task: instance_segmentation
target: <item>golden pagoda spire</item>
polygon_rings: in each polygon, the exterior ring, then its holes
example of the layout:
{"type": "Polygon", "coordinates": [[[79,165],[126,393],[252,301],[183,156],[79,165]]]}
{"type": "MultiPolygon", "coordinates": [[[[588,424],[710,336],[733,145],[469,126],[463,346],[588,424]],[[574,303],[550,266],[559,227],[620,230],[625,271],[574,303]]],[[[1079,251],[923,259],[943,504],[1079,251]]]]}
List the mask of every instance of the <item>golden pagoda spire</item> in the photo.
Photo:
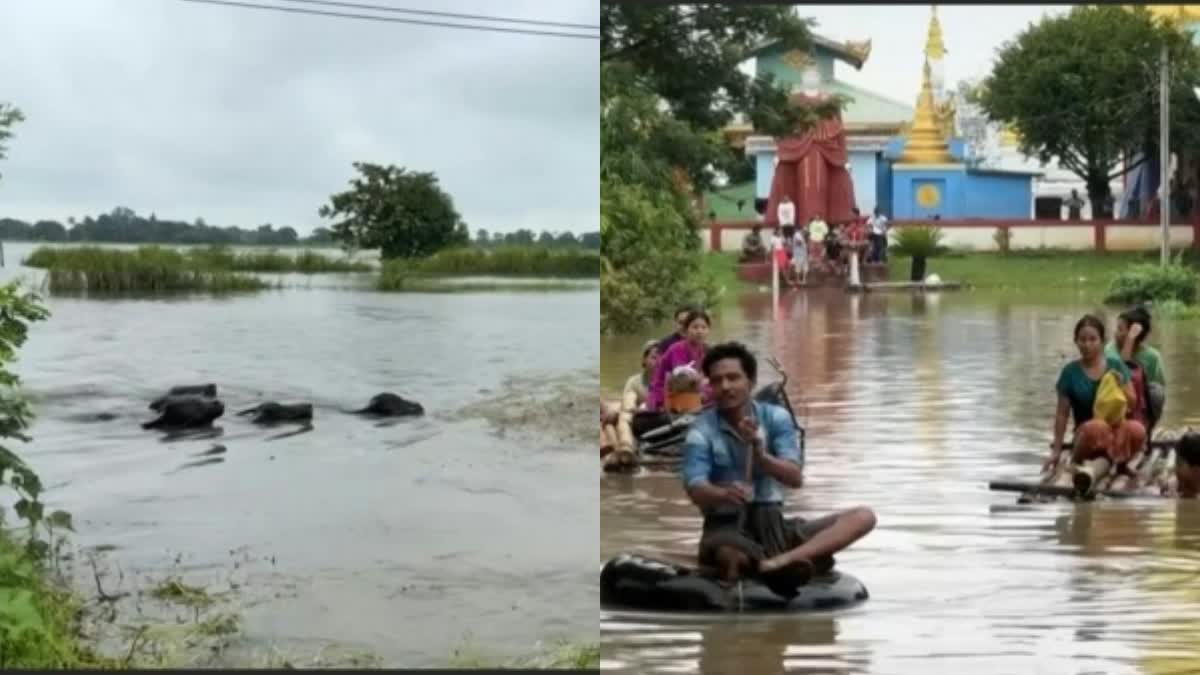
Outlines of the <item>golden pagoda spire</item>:
{"type": "Polygon", "coordinates": [[[926,58],[923,68],[923,77],[921,91],[918,97],[914,118],[906,140],[902,156],[897,163],[904,164],[938,164],[955,163],[942,132],[935,106],[932,88],[929,62],[926,58]]]}
{"type": "Polygon", "coordinates": [[[925,49],[925,55],[928,61],[937,61],[943,59],[946,52],[943,40],[942,31],[937,14],[937,4],[931,6],[932,12],[928,28],[927,42],[925,49]]]}

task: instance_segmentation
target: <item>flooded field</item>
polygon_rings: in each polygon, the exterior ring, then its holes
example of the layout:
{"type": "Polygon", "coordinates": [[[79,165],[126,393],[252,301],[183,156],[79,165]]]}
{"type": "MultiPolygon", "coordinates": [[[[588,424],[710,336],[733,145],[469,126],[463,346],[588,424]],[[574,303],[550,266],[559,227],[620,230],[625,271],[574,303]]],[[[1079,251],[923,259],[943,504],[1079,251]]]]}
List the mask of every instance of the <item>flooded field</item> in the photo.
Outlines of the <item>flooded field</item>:
{"type": "MultiPolygon", "coordinates": [[[[859,504],[871,505],[879,515],[877,530],[838,557],[838,566],[865,581],[872,598],[850,611],[795,616],[689,617],[601,614],[602,670],[624,673],[859,673],[913,675],[928,673],[1186,673],[1200,670],[1195,654],[1200,631],[1200,504],[1151,501],[1018,507],[1013,494],[987,491],[989,478],[1031,478],[1046,454],[1052,426],[1055,380],[1062,365],[1076,354],[1070,331],[1081,314],[1098,309],[1090,297],[1047,304],[1041,299],[1009,300],[972,294],[848,296],[839,292],[784,295],[775,321],[768,294],[746,295],[716,313],[710,341],[743,340],[762,357],[773,353],[790,372],[789,395],[808,430],[806,486],[790,496],[789,511],[808,517],[859,504]]],[[[601,477],[601,561],[623,551],[693,558],[701,521],[674,474],[601,477]]],[[[1192,377],[1200,360],[1200,337],[1193,324],[1156,323],[1151,340],[1163,353],[1170,388],[1164,426],[1200,425],[1200,392],[1192,377]]],[[[668,331],[662,327],[642,335],[601,340],[601,390],[613,393],[637,367],[641,342],[668,331]]],[[[763,366],[764,383],[775,376],[763,366]]]]}
{"type": "MultiPolygon", "coordinates": [[[[598,296],[595,286],[581,291],[533,293],[389,294],[362,291],[353,276],[289,277],[283,289],[227,299],[119,300],[50,299],[51,320],[35,326],[16,366],[38,413],[30,445],[16,446],[48,484],[47,503],[74,512],[79,552],[71,563],[84,594],[125,594],[107,633],[131,632],[156,620],[195,622],[194,607],[155,601],[148,592],[170,578],[203,590],[215,600],[201,617],[236,614],[241,628],[219,653],[183,654],[182,662],[209,665],[319,664],[445,666],[464,645],[498,660],[551,647],[551,641],[595,642],[598,609],[594,570],[598,517],[593,490],[594,439],[572,415],[593,417],[599,355],[596,341],[598,296]],[[146,405],[171,385],[216,382],[226,408],[217,438],[170,441],[138,425],[153,416],[146,405]],[[258,429],[234,412],[269,400],[315,404],[314,430],[273,440],[290,429],[258,429]],[[386,390],[420,402],[428,415],[384,425],[346,413],[386,390]],[[537,392],[544,387],[567,393],[553,415],[538,406],[537,392]],[[519,424],[525,418],[540,420],[533,434],[519,424]],[[573,395],[588,406],[564,404],[573,395]],[[226,452],[207,454],[218,443],[226,452]]],[[[8,244],[4,277],[39,275],[15,265],[33,247],[8,244]]]]}

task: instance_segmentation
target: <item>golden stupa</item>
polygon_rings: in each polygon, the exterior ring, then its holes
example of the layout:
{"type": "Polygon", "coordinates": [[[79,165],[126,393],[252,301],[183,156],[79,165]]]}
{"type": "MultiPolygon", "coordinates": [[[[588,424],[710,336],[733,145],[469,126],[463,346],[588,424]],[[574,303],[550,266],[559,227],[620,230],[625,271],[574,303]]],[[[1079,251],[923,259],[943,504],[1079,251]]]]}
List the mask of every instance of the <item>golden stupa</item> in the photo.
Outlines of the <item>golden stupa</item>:
{"type": "Polygon", "coordinates": [[[897,164],[943,164],[956,163],[950,153],[936,109],[933,95],[929,61],[925,60],[923,68],[923,77],[921,91],[918,97],[914,118],[907,136],[903,153],[897,164]]]}
{"type": "MultiPolygon", "coordinates": [[[[937,4],[931,6],[931,16],[928,28],[925,55],[927,61],[931,63],[943,61],[947,51],[944,43],[942,30],[937,13],[937,4]]],[[[956,131],[956,108],[953,97],[938,95],[934,100],[936,116],[943,136],[947,138],[953,137],[956,131]]]]}
{"type": "Polygon", "coordinates": [[[937,5],[932,5],[931,8],[932,13],[930,22],[928,27],[927,40],[925,52],[926,58],[932,61],[943,59],[946,53],[941,26],[937,14],[937,5]]]}

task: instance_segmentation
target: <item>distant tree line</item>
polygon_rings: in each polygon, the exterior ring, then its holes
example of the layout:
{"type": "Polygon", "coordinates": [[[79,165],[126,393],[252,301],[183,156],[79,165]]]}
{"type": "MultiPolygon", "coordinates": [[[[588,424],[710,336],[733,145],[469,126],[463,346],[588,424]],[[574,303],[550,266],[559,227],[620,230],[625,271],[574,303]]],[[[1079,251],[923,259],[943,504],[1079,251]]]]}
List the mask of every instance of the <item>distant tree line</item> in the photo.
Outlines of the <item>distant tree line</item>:
{"type": "MultiPolygon", "coordinates": [[[[201,217],[190,223],[176,220],[158,219],[154,213],[144,217],[125,207],[117,207],[110,213],[78,220],[70,217],[66,224],[52,220],[41,220],[33,223],[11,218],[0,218],[0,239],[18,241],[245,245],[286,246],[292,245],[337,246],[330,228],[318,227],[308,237],[303,237],[291,226],[277,228],[269,223],[250,230],[235,226],[221,227],[207,224],[201,217]]],[[[577,235],[567,232],[556,234],[544,231],[538,236],[532,230],[523,229],[508,233],[478,231],[474,243],[483,246],[519,244],[600,249],[600,232],[577,235]]]]}

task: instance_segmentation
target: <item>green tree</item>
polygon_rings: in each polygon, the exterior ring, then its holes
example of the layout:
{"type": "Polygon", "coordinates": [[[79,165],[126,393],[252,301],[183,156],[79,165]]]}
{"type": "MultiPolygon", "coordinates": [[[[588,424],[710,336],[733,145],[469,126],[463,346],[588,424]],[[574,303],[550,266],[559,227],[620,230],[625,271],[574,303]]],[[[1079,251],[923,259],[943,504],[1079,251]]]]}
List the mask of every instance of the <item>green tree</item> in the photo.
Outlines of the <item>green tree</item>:
{"type": "Polygon", "coordinates": [[[1191,87],[1198,82],[1200,59],[1188,36],[1166,23],[1155,20],[1142,6],[1130,10],[1117,5],[1076,6],[1064,15],[1046,17],[1001,47],[992,71],[975,93],[980,106],[992,120],[1014,125],[1021,133],[1021,151],[1046,163],[1053,158],[1086,182],[1089,199],[1094,206],[1106,204],[1110,196],[1109,182],[1149,158],[1157,158],[1160,53],[1165,44],[1172,64],[1171,100],[1184,106],[1172,124],[1176,148],[1195,143],[1197,131],[1186,126],[1198,116],[1191,87]],[[1140,153],[1142,158],[1128,166],[1123,160],[1140,153]]]}
{"type": "Polygon", "coordinates": [[[675,179],[670,157],[643,149],[654,146],[655,140],[676,133],[689,133],[684,124],[657,106],[658,98],[627,72],[605,78],[605,69],[612,67],[602,64],[601,149],[601,330],[607,332],[627,332],[667,315],[672,307],[685,300],[705,302],[712,298],[712,289],[700,273],[698,223],[686,189],[675,179]]]}
{"type": "Polygon", "coordinates": [[[379,248],[384,259],[426,257],[444,248],[469,243],[468,228],[455,209],[451,197],[441,189],[434,173],[409,171],[405,168],[358,162],[353,167],[362,175],[351,180],[351,189],[331,196],[329,204],[322,206],[318,213],[324,218],[341,218],[331,226],[334,238],[345,245],[361,248],[379,248]]]}
{"type": "Polygon", "coordinates": [[[801,107],[789,103],[789,93],[768,76],[758,77],[746,74],[740,68],[764,42],[779,40],[788,48],[805,49],[811,45],[810,21],[797,16],[791,6],[699,5],[659,5],[652,3],[601,3],[601,53],[602,79],[634,77],[639,85],[666,104],[672,118],[680,124],[662,128],[663,136],[649,148],[662,155],[672,167],[683,168],[695,190],[712,189],[716,170],[729,174],[744,172],[743,160],[721,137],[720,131],[740,113],[761,133],[781,136],[812,125],[815,120],[840,108],[843,100],[835,98],[817,107],[801,107]]]}
{"type": "Polygon", "coordinates": [[[480,247],[488,247],[491,243],[491,238],[488,230],[484,228],[479,228],[476,233],[475,244],[480,247]]]}

